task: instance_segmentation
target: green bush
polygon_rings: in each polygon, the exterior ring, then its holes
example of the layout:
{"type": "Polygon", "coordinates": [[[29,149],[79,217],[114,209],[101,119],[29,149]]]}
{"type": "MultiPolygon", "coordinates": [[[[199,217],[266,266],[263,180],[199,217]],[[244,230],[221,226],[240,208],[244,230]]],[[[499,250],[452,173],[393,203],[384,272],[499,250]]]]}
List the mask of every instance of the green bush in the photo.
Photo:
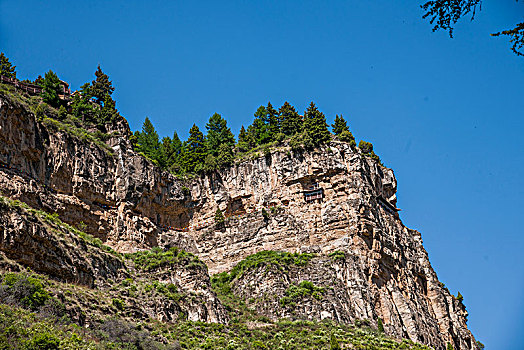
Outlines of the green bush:
{"type": "Polygon", "coordinates": [[[333,261],[341,260],[345,260],[345,253],[342,251],[338,251],[338,250],[333,252],[328,255],[333,261]]]}
{"type": "Polygon", "coordinates": [[[373,147],[372,143],[361,140],[358,147],[361,149],[362,153],[367,154],[371,154],[372,151],[373,153],[373,147]]]}
{"type": "Polygon", "coordinates": [[[341,348],[336,338],[334,333],[331,334],[330,343],[330,349],[333,350],[340,350],[341,348]]]}
{"type": "Polygon", "coordinates": [[[45,290],[41,280],[36,277],[24,274],[12,273],[6,273],[3,277],[0,286],[0,300],[7,304],[17,305],[34,310],[41,306],[43,306],[50,297],[47,291],[45,290]]]}
{"type": "Polygon", "coordinates": [[[34,349],[43,350],[59,350],[60,340],[56,335],[46,332],[36,333],[30,341],[30,348],[34,349]]]}
{"type": "Polygon", "coordinates": [[[315,286],[312,282],[308,281],[303,281],[298,284],[299,285],[291,284],[285,292],[285,297],[280,299],[280,304],[283,306],[287,306],[297,302],[306,297],[312,297],[317,300],[322,300],[322,295],[325,291],[325,289],[320,287],[315,286]]]}
{"type": "Polygon", "coordinates": [[[112,299],[112,304],[116,309],[121,311],[124,310],[125,306],[124,302],[121,299],[115,298],[112,299]]]}
{"type": "Polygon", "coordinates": [[[217,228],[221,228],[224,226],[225,222],[225,218],[222,212],[219,208],[216,209],[214,220],[215,220],[215,224],[217,228]]]}
{"type": "Polygon", "coordinates": [[[163,267],[179,265],[185,266],[189,268],[206,268],[206,265],[202,262],[194,255],[176,247],[171,248],[165,252],[160,247],[156,247],[149,251],[144,251],[128,254],[126,254],[126,257],[132,260],[138,269],[149,271],[163,267]]]}
{"type": "Polygon", "coordinates": [[[379,317],[377,322],[377,326],[378,330],[380,333],[384,333],[384,328],[382,319],[379,317]]]}

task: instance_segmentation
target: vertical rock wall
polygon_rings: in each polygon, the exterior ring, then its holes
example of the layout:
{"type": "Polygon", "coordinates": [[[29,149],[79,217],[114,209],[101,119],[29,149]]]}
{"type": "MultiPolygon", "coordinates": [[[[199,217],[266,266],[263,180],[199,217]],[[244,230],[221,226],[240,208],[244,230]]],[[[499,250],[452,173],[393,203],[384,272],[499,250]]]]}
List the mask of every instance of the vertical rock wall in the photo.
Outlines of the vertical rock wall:
{"type": "MultiPolygon", "coordinates": [[[[130,149],[128,124],[122,119],[109,130],[114,135],[106,142],[112,147],[109,151],[36,121],[34,115],[4,96],[0,96],[0,193],[50,212],[57,212],[62,220],[74,225],[83,224],[88,231],[123,253],[156,246],[178,246],[195,253],[208,264],[211,273],[228,270],[245,257],[262,250],[282,250],[292,252],[314,252],[320,255],[338,250],[346,252],[347,260],[328,265],[318,261],[319,271],[336,281],[342,288],[339,295],[351,296],[332,303],[332,318],[342,321],[366,318],[374,321],[381,317],[389,333],[443,348],[448,341],[455,345],[455,349],[475,349],[477,344],[466,326],[467,314],[463,306],[440,284],[423,247],[420,234],[403,226],[396,209],[396,182],[393,171],[364,156],[344,143],[333,142],[328,146],[316,151],[292,152],[285,147],[268,155],[245,160],[226,170],[188,181],[181,181],[162,171],[130,149]],[[216,228],[213,219],[217,207],[227,214],[226,227],[216,228]],[[321,198],[308,201],[306,195],[320,194],[321,198]]],[[[263,277],[255,276],[255,280],[264,283],[263,277]]]]}

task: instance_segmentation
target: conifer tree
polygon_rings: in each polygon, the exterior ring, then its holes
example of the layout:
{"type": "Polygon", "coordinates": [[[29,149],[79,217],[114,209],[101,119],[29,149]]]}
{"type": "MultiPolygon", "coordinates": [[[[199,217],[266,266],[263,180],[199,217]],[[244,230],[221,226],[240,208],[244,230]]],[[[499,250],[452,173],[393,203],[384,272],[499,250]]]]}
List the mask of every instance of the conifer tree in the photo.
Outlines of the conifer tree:
{"type": "Polygon", "coordinates": [[[146,117],[142,127],[142,131],[137,136],[137,147],[138,152],[141,152],[159,166],[163,166],[161,147],[158,134],[155,129],[148,117],[146,117]]]}
{"type": "Polygon", "coordinates": [[[338,136],[344,131],[349,131],[349,128],[346,121],[343,117],[342,115],[336,115],[334,122],[332,125],[332,129],[334,134],[337,136],[338,136]]]}
{"type": "Polygon", "coordinates": [[[233,148],[232,148],[228,145],[224,143],[219,146],[219,150],[217,158],[217,165],[222,168],[225,167],[229,166],[233,163],[234,157],[233,148]]]}
{"type": "Polygon", "coordinates": [[[112,121],[116,114],[117,114],[115,101],[108,95],[106,95],[103,104],[100,109],[98,113],[97,124],[104,124],[112,121]]]}
{"type": "Polygon", "coordinates": [[[247,132],[257,145],[262,145],[271,142],[271,136],[269,128],[267,108],[264,106],[260,106],[254,114],[255,118],[252,124],[248,128],[247,132]]]}
{"type": "Polygon", "coordinates": [[[60,81],[57,75],[50,69],[45,75],[43,82],[43,88],[41,94],[43,101],[54,107],[58,107],[60,102],[59,98],[60,88],[60,81]]]}
{"type": "Polygon", "coordinates": [[[16,79],[16,72],[15,70],[16,66],[13,66],[9,60],[4,54],[4,52],[0,53],[0,75],[4,76],[8,78],[16,79]]]}
{"type": "Polygon", "coordinates": [[[183,149],[183,153],[181,159],[181,164],[184,170],[191,173],[197,172],[203,169],[203,165],[206,154],[206,147],[203,133],[199,129],[195,124],[191,128],[189,132],[189,138],[185,143],[183,149]]]}
{"type": "Polygon", "coordinates": [[[304,114],[304,129],[309,140],[316,146],[323,144],[330,140],[331,136],[328,129],[326,119],[324,114],[318,110],[318,109],[312,101],[310,105],[304,114]]]}
{"type": "Polygon", "coordinates": [[[274,141],[274,137],[280,132],[280,120],[278,110],[274,109],[270,102],[269,101],[266,110],[268,118],[269,128],[269,132],[272,140],[270,141],[274,141]]]}
{"type": "Polygon", "coordinates": [[[165,167],[170,170],[177,173],[180,169],[179,162],[180,152],[181,154],[182,143],[179,138],[175,130],[172,139],[168,137],[164,137],[162,140],[161,148],[164,160],[165,160],[165,167]]]}
{"type": "Polygon", "coordinates": [[[279,109],[281,124],[281,132],[288,136],[292,136],[302,131],[302,120],[300,116],[296,111],[295,108],[286,101],[279,109]]]}
{"type": "Polygon", "coordinates": [[[102,105],[106,99],[106,95],[111,96],[114,90],[112,83],[109,79],[108,75],[104,74],[99,64],[95,73],[96,79],[92,81],[90,91],[90,95],[94,98],[96,103],[102,105]]]}
{"type": "Polygon", "coordinates": [[[75,94],[72,100],[72,104],[73,115],[78,118],[80,118],[84,121],[92,122],[96,120],[94,120],[94,114],[95,112],[91,103],[90,102],[91,95],[90,94],[90,83],[86,83],[81,86],[80,90],[80,94],[75,94]]]}
{"type": "Polygon", "coordinates": [[[218,157],[219,153],[220,146],[224,145],[232,151],[235,144],[235,140],[234,136],[229,127],[227,127],[227,121],[223,118],[218,113],[214,113],[210,118],[208,123],[206,125],[207,133],[206,140],[207,152],[215,157],[218,157]]]}
{"type": "Polygon", "coordinates": [[[336,115],[335,120],[332,126],[333,133],[337,136],[340,141],[348,142],[353,149],[356,145],[355,139],[351,132],[350,132],[345,119],[344,119],[342,115],[340,116],[336,115]]]}
{"type": "Polygon", "coordinates": [[[239,133],[237,146],[239,151],[242,152],[246,152],[250,147],[250,141],[249,136],[245,129],[243,125],[242,125],[239,133]]]}

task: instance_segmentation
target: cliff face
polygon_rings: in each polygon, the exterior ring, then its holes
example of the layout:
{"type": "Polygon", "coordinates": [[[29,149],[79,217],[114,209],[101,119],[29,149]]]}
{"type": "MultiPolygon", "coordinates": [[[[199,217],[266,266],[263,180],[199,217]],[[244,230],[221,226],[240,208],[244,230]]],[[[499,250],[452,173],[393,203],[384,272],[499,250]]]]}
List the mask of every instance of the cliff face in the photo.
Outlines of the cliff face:
{"type": "Polygon", "coordinates": [[[392,170],[383,167],[342,143],[334,142],[320,150],[295,153],[284,148],[237,164],[226,170],[188,181],[181,181],[155,167],[147,160],[133,152],[128,139],[129,131],[125,120],[116,123],[107,142],[112,150],[108,151],[89,142],[80,140],[35,119],[34,115],[0,95],[0,193],[46,211],[58,213],[60,219],[74,226],[82,225],[86,230],[120,252],[131,252],[159,245],[165,247],[178,246],[199,256],[208,266],[211,273],[227,271],[247,256],[263,250],[316,253],[316,257],[305,267],[295,267],[286,272],[249,270],[234,281],[233,292],[243,298],[262,300],[253,307],[272,318],[289,317],[320,319],[327,318],[342,322],[366,319],[376,322],[381,317],[387,334],[409,338],[442,350],[449,341],[457,349],[476,349],[477,345],[466,325],[467,313],[463,305],[442,286],[430,264],[419,233],[404,227],[396,210],[396,181],[392,170]],[[320,300],[303,300],[292,311],[279,302],[290,286],[308,280],[327,290],[320,300]],[[215,227],[212,219],[218,207],[228,216],[224,227],[215,227]],[[344,252],[338,260],[326,256],[336,251],[344,252]]]}

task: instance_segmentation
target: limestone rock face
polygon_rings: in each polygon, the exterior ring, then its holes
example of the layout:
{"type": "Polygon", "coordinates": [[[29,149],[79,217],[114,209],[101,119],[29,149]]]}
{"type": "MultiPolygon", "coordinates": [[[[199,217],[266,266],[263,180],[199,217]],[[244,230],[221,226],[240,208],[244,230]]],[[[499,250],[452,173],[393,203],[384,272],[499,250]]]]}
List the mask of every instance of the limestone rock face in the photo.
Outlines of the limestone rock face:
{"type": "Polygon", "coordinates": [[[476,342],[466,325],[467,314],[463,306],[440,283],[430,264],[419,233],[403,226],[396,208],[396,181],[393,171],[364,156],[345,143],[332,142],[324,148],[313,151],[292,152],[285,147],[266,155],[242,161],[227,169],[183,182],[156,167],[132,151],[128,137],[130,132],[125,121],[119,121],[109,131],[113,135],[107,142],[113,151],[107,151],[35,120],[34,115],[7,98],[0,97],[0,193],[50,212],[57,212],[62,220],[74,226],[82,222],[89,232],[120,252],[131,252],[156,246],[178,246],[196,254],[208,265],[210,273],[227,271],[247,256],[262,250],[318,253],[305,269],[290,270],[289,275],[251,271],[236,282],[235,292],[240,295],[258,298],[271,291],[275,297],[256,307],[273,318],[293,315],[277,304],[291,283],[307,280],[333,288],[322,301],[299,306],[294,316],[318,319],[329,318],[342,322],[351,322],[358,318],[376,322],[380,316],[388,334],[407,337],[443,350],[449,341],[457,349],[477,349],[476,342]],[[218,207],[227,215],[225,227],[216,228],[212,220],[218,207]],[[345,252],[345,259],[334,261],[325,255],[336,251],[345,252]]]}

